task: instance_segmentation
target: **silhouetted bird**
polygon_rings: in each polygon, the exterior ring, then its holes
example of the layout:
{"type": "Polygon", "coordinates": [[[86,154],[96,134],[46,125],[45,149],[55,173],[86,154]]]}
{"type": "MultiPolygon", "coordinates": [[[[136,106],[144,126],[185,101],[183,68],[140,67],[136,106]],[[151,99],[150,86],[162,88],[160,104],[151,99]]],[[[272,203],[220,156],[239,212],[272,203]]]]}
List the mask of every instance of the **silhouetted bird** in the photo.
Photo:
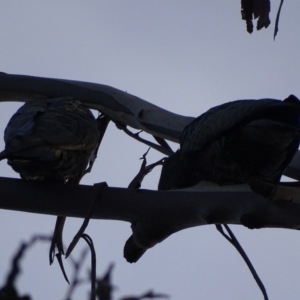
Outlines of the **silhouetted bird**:
{"type": "MultiPolygon", "coordinates": [[[[23,179],[78,184],[90,164],[92,164],[96,156],[96,152],[99,142],[99,133],[96,120],[90,110],[80,102],[69,97],[67,98],[32,100],[23,105],[11,118],[4,132],[5,150],[0,153],[0,159],[7,158],[9,164],[23,179]]],[[[62,238],[62,233],[65,217],[58,217],[51,248],[50,259],[52,263],[55,247],[56,245],[60,253],[63,253],[62,238]]]]}
{"type": "MultiPolygon", "coordinates": [[[[158,188],[160,190],[180,189],[191,187],[202,181],[210,181],[221,185],[249,183],[253,180],[261,182],[278,183],[285,169],[292,159],[299,146],[299,123],[300,101],[292,95],[283,101],[267,99],[257,100],[242,100],[231,102],[212,108],[191,122],[183,131],[180,138],[180,149],[164,161],[158,188]]],[[[136,262],[146,250],[136,245],[132,235],[126,243],[124,250],[124,256],[130,262],[136,262]]]]}

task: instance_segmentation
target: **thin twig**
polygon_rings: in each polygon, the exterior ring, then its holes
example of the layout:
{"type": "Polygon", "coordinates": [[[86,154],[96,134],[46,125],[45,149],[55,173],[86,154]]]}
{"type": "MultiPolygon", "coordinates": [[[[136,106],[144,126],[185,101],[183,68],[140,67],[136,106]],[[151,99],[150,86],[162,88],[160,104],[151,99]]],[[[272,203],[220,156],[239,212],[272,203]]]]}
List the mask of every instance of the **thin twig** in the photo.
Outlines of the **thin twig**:
{"type": "Polygon", "coordinates": [[[280,5],[278,9],[278,10],[275,23],[274,32],[274,41],[275,39],[279,29],[279,20],[282,7],[284,0],[281,0],[280,5]]]}
{"type": "Polygon", "coordinates": [[[120,300],[137,300],[150,299],[165,298],[170,298],[170,296],[166,294],[162,294],[156,293],[152,291],[149,291],[139,296],[129,296],[121,298],[120,300]]]}
{"type": "Polygon", "coordinates": [[[117,124],[116,124],[119,129],[123,130],[126,134],[135,139],[139,141],[164,154],[169,156],[174,153],[170,147],[166,147],[159,145],[156,144],[140,137],[139,134],[141,131],[137,133],[134,133],[127,129],[127,127],[123,125],[117,124]]]}
{"type": "Polygon", "coordinates": [[[169,153],[174,153],[174,152],[167,142],[166,141],[166,140],[160,137],[153,135],[153,138],[163,147],[169,150],[171,152],[169,153]]]}
{"type": "Polygon", "coordinates": [[[91,253],[91,298],[89,299],[93,300],[96,300],[96,254],[93,242],[90,236],[86,234],[83,234],[82,237],[87,243],[90,249],[91,253]]]}
{"type": "Polygon", "coordinates": [[[114,289],[114,287],[111,282],[111,274],[115,264],[111,263],[108,268],[106,272],[102,278],[98,279],[97,280],[97,288],[96,292],[98,299],[105,300],[112,300],[112,292],[114,289]]]}
{"type": "Polygon", "coordinates": [[[242,257],[247,265],[261,291],[263,295],[265,300],[269,299],[265,288],[256,271],[247,255],[240,244],[231,230],[228,225],[224,224],[223,225],[227,231],[229,235],[229,236],[224,232],[221,224],[216,224],[217,229],[222,235],[224,237],[235,247],[242,257]]]}
{"type": "Polygon", "coordinates": [[[88,248],[85,248],[82,252],[78,261],[75,260],[71,257],[69,258],[73,265],[73,268],[74,270],[71,282],[65,298],[67,300],[71,300],[71,299],[76,287],[80,284],[84,283],[84,280],[80,279],[82,280],[79,279],[79,274],[84,264],[85,259],[88,252],[88,248]]]}
{"type": "Polygon", "coordinates": [[[45,236],[36,235],[31,238],[29,242],[22,242],[19,248],[13,257],[11,264],[11,268],[7,276],[5,284],[3,287],[0,287],[0,299],[10,300],[15,299],[19,299],[28,300],[32,299],[28,296],[19,296],[17,291],[15,287],[16,281],[18,277],[22,271],[20,264],[22,259],[23,258],[26,251],[38,241],[44,241],[51,242],[51,237],[45,236]]]}
{"type": "Polygon", "coordinates": [[[39,235],[36,235],[31,238],[29,242],[23,242],[17,252],[14,256],[12,262],[12,266],[6,280],[6,286],[12,286],[14,285],[18,275],[20,274],[21,270],[20,266],[19,265],[21,260],[24,255],[26,250],[32,246],[38,241],[45,241],[49,242],[51,241],[51,237],[39,235]]]}

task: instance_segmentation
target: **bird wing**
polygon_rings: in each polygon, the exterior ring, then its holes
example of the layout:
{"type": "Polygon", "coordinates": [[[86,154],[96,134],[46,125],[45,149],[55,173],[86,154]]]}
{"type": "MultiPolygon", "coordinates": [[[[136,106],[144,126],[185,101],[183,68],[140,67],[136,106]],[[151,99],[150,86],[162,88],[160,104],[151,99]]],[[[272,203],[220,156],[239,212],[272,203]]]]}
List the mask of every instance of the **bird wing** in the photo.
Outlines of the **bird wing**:
{"type": "Polygon", "coordinates": [[[58,147],[65,150],[76,150],[89,151],[97,146],[94,143],[98,140],[99,134],[96,121],[90,110],[83,106],[79,101],[73,100],[71,101],[67,99],[66,101],[62,101],[54,102],[44,114],[37,118],[34,130],[36,134],[46,143],[55,147],[58,147]]]}
{"type": "Polygon", "coordinates": [[[261,118],[280,119],[288,123],[291,118],[286,114],[295,114],[299,115],[300,105],[298,100],[295,96],[291,96],[284,101],[270,99],[250,100],[239,100],[223,104],[212,108],[198,117],[185,127],[181,135],[180,140],[181,151],[186,152],[192,151],[192,152],[201,150],[203,146],[207,145],[229,131],[250,121],[261,118]]]}

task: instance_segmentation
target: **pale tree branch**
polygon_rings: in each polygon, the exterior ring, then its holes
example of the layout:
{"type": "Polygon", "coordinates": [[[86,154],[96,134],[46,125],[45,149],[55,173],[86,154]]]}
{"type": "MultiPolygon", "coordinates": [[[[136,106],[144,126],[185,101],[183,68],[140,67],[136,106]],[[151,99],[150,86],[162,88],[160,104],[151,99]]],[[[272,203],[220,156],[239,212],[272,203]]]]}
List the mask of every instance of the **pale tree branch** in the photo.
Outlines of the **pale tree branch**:
{"type": "MultiPolygon", "coordinates": [[[[21,75],[12,75],[0,72],[0,102],[15,101],[24,102],[40,98],[48,98],[70,96],[82,101],[89,108],[98,110],[107,116],[116,123],[142,130],[156,137],[178,142],[181,133],[184,127],[190,123],[194,118],[175,114],[128,93],[109,86],[93,83],[61,79],[55,79],[21,75]]],[[[297,162],[293,161],[287,169],[286,175],[299,180],[300,178],[300,168],[298,168],[300,161],[299,151],[295,156],[298,157],[297,162]]]]}
{"type": "MultiPolygon", "coordinates": [[[[55,79],[38,77],[21,75],[12,75],[0,72],[0,102],[13,101],[17,101],[24,102],[39,98],[49,98],[67,96],[71,96],[81,101],[87,106],[92,109],[96,109],[106,115],[116,123],[142,130],[156,137],[178,142],[181,133],[184,127],[194,119],[193,117],[182,116],[168,111],[130,94],[109,86],[93,83],[61,79],[55,79]]],[[[295,159],[287,169],[285,175],[298,180],[300,179],[300,155],[298,151],[295,157],[295,159]]]]}
{"type": "Polygon", "coordinates": [[[98,110],[107,116],[113,121],[117,123],[130,126],[136,129],[142,130],[150,134],[176,142],[178,142],[181,130],[195,118],[187,117],[172,113],[133,95],[106,85],[62,79],[54,79],[30,76],[18,75],[11,75],[0,72],[0,101],[19,101],[24,102],[40,98],[50,98],[68,96],[74,97],[82,102],[89,108],[98,110]]]}

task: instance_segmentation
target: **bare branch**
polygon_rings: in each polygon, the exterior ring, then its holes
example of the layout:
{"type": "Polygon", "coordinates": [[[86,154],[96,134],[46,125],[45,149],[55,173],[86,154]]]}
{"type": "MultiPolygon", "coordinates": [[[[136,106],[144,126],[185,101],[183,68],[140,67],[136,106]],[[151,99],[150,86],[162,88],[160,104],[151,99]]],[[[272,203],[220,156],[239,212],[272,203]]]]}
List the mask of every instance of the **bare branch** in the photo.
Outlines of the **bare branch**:
{"type": "MultiPolygon", "coordinates": [[[[17,101],[24,102],[39,98],[71,96],[79,100],[92,109],[95,109],[103,113],[116,123],[130,126],[136,129],[142,130],[157,137],[177,142],[179,142],[179,137],[184,127],[191,122],[194,118],[179,115],[160,108],[142,99],[112,87],[99,84],[61,79],[55,79],[38,77],[21,75],[11,75],[0,72],[0,101],[17,101]]],[[[297,169],[297,165],[292,162],[285,175],[300,179],[300,168],[297,169]]],[[[300,163],[300,155],[298,151],[296,155],[300,163]]]]}
{"type": "Polygon", "coordinates": [[[91,253],[91,295],[90,300],[96,300],[96,254],[92,238],[88,235],[87,234],[83,234],[82,237],[87,243],[90,249],[91,253]]]}
{"type": "Polygon", "coordinates": [[[95,109],[103,113],[115,122],[127,125],[144,131],[153,135],[173,141],[178,142],[181,130],[195,118],[190,117],[186,117],[172,113],[135,96],[112,87],[104,85],[92,83],[68,80],[60,79],[54,79],[30,76],[18,75],[11,75],[0,72],[0,101],[18,101],[25,102],[33,99],[44,98],[70,96],[79,100],[91,109],[95,109]]]}
{"type": "Polygon", "coordinates": [[[154,292],[150,290],[150,291],[147,292],[139,296],[129,296],[119,299],[122,300],[136,300],[151,299],[155,299],[162,298],[166,299],[171,297],[170,296],[165,294],[157,293],[154,292]]]}
{"type": "Polygon", "coordinates": [[[112,300],[112,292],[114,291],[115,287],[116,286],[113,286],[111,278],[112,274],[112,271],[114,267],[114,265],[115,264],[111,263],[108,268],[106,272],[102,277],[97,279],[97,283],[96,294],[98,298],[98,299],[105,300],[112,300]]]}
{"type": "Polygon", "coordinates": [[[83,266],[88,252],[88,248],[85,248],[81,253],[80,258],[77,260],[76,260],[71,257],[70,258],[71,263],[72,261],[73,270],[72,279],[65,296],[64,299],[69,300],[71,300],[74,292],[77,287],[84,282],[83,280],[79,278],[79,274],[83,266]]]}
{"type": "MultiPolygon", "coordinates": [[[[96,202],[91,219],[106,219],[126,221],[132,223],[133,236],[135,241],[140,247],[149,248],[162,241],[175,232],[191,227],[210,224],[240,224],[255,228],[269,227],[276,228],[300,229],[300,205],[288,203],[274,203],[251,191],[247,185],[213,188],[206,190],[193,189],[166,191],[155,191],[105,187],[101,187],[102,193],[98,193],[97,187],[81,185],[77,186],[72,186],[49,183],[22,181],[18,179],[0,178],[0,208],[35,213],[85,218],[88,212],[88,203],[96,197],[96,202]],[[44,202],[38,201],[42,195],[44,202]]],[[[298,190],[294,187],[285,187],[289,189],[298,190]]]]}
{"type": "Polygon", "coordinates": [[[22,272],[21,264],[21,260],[22,260],[25,254],[25,252],[37,242],[44,241],[49,242],[51,241],[51,237],[40,235],[35,235],[28,241],[30,242],[22,242],[20,246],[12,259],[11,268],[6,278],[6,281],[4,286],[0,288],[0,299],[19,299],[28,300],[32,299],[28,296],[19,296],[15,287],[17,279],[22,272]]]}
{"type": "MultiPolygon", "coordinates": [[[[55,79],[38,77],[21,75],[11,75],[0,72],[0,101],[17,101],[24,102],[39,98],[71,96],[79,100],[92,109],[95,109],[103,113],[114,122],[125,125],[141,130],[158,137],[176,142],[179,142],[179,137],[184,127],[195,118],[178,115],[163,109],[144,100],[130,94],[109,86],[99,84],[61,79],[55,79]]],[[[300,179],[300,167],[296,177],[300,179]]],[[[289,168],[288,172],[292,171],[289,168]]],[[[300,162],[300,155],[298,154],[300,162]]]]}
{"type": "Polygon", "coordinates": [[[282,7],[284,0],[281,0],[277,13],[276,18],[274,30],[274,34],[273,37],[275,41],[275,39],[279,29],[279,20],[282,7]]]}
{"type": "Polygon", "coordinates": [[[174,152],[167,142],[163,139],[159,137],[155,136],[153,136],[156,141],[163,147],[168,150],[170,154],[169,155],[173,154],[174,152]]]}
{"type": "MultiPolygon", "coordinates": [[[[139,135],[141,132],[142,131],[135,133],[131,132],[126,126],[119,126],[116,124],[119,129],[123,130],[126,134],[135,139],[139,141],[164,154],[169,156],[169,155],[173,154],[173,150],[169,147],[169,144],[167,148],[166,146],[161,144],[159,145],[156,144],[140,137],[139,135]]],[[[160,139],[161,142],[161,140],[165,141],[162,139],[160,139]]]]}

